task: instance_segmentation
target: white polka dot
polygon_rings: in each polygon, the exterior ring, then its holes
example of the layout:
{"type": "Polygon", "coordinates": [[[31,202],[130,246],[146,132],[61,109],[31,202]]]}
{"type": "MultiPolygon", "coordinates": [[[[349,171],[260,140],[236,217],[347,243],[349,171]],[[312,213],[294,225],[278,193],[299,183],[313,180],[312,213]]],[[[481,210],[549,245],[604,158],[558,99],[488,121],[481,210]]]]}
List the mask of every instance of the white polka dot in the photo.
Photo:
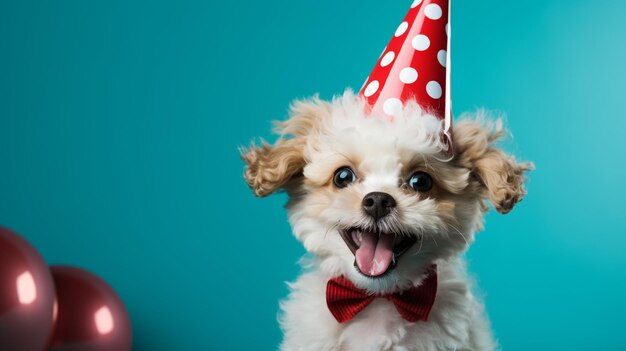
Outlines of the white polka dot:
{"type": "Polygon", "coordinates": [[[437,55],[438,60],[440,64],[444,67],[446,67],[447,54],[446,50],[440,50],[437,55]]]}
{"type": "Polygon", "coordinates": [[[441,86],[438,82],[434,81],[430,81],[426,86],[426,90],[429,96],[433,98],[434,99],[439,99],[442,95],[442,90],[441,86]]]}
{"type": "Polygon", "coordinates": [[[401,101],[397,98],[388,98],[384,103],[383,107],[383,111],[387,114],[391,116],[397,116],[402,111],[403,105],[401,101]]]}
{"type": "Polygon", "coordinates": [[[398,27],[395,33],[395,37],[398,37],[404,34],[408,28],[408,22],[404,21],[398,27]]]}
{"type": "Polygon", "coordinates": [[[422,0],[416,0],[412,3],[411,8],[414,8],[421,4],[422,0]]]}
{"type": "Polygon", "coordinates": [[[436,4],[430,4],[425,7],[424,12],[427,18],[431,19],[432,20],[437,20],[441,18],[442,16],[442,10],[440,6],[436,4]]]}
{"type": "Polygon", "coordinates": [[[364,92],[364,96],[366,97],[370,97],[371,96],[377,92],[379,88],[379,83],[376,79],[368,84],[364,92]]]}
{"type": "Polygon", "coordinates": [[[446,35],[450,36],[449,35],[449,24],[446,24],[445,29],[446,35]]]}
{"type": "Polygon", "coordinates": [[[384,67],[390,64],[395,58],[395,53],[392,51],[390,51],[384,55],[380,63],[381,66],[384,67]]]}
{"type": "Polygon", "coordinates": [[[421,35],[416,35],[412,40],[412,45],[415,50],[421,51],[425,51],[430,46],[430,42],[429,38],[425,35],[419,34],[421,35]]]}
{"type": "Polygon", "coordinates": [[[399,77],[400,81],[406,84],[410,84],[415,82],[418,78],[418,74],[417,70],[411,67],[406,67],[400,71],[399,77]]]}

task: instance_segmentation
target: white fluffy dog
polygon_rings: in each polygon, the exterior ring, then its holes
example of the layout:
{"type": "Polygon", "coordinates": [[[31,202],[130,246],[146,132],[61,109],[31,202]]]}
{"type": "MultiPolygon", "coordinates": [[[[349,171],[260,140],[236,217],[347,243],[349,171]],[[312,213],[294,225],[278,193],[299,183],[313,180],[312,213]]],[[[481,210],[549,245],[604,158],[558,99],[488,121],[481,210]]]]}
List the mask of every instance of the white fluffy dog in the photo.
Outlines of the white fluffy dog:
{"type": "Polygon", "coordinates": [[[394,350],[491,350],[497,348],[481,303],[473,294],[461,256],[482,226],[487,200],[501,213],[508,213],[524,194],[524,173],[533,166],[529,163],[519,163],[493,145],[503,134],[502,123],[485,121],[480,115],[463,119],[455,124],[452,136],[452,153],[440,136],[443,126],[441,121],[423,111],[416,103],[410,102],[393,121],[366,116],[364,99],[348,91],[331,102],[314,99],[294,103],[289,120],[277,124],[280,137],[274,145],[264,144],[241,151],[246,164],[245,179],[257,196],[266,196],[283,188],[289,196],[287,208],[294,234],[314,257],[305,264],[306,272],[290,285],[292,292],[281,305],[282,312],[280,320],[284,335],[281,350],[394,350]],[[328,280],[342,276],[374,299],[354,316],[341,323],[329,309],[326,293],[328,280]],[[377,298],[419,287],[432,273],[434,266],[436,273],[436,296],[425,315],[418,321],[406,320],[389,298],[377,298]]]}

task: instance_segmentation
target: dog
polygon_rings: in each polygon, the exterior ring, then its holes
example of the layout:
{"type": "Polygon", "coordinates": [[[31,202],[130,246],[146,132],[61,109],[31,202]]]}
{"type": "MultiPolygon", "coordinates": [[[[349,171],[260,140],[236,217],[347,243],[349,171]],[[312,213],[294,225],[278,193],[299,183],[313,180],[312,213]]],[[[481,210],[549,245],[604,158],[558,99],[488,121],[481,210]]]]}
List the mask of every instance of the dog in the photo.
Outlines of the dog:
{"type": "Polygon", "coordinates": [[[282,189],[288,194],[288,218],[296,238],[305,246],[310,258],[304,261],[304,273],[294,282],[289,284],[291,292],[281,304],[280,324],[284,334],[281,351],[325,350],[329,351],[374,350],[406,351],[411,350],[492,350],[498,348],[481,302],[472,292],[472,285],[462,256],[474,239],[475,233],[483,229],[483,218],[489,203],[500,213],[507,214],[525,195],[526,172],[534,168],[531,162],[518,162],[495,145],[506,133],[500,120],[490,120],[484,111],[464,115],[455,123],[449,143],[442,136],[443,122],[414,102],[409,101],[393,121],[365,115],[366,103],[363,97],[347,91],[327,102],[316,97],[292,103],[288,120],[276,123],[278,139],[272,146],[265,142],[242,149],[240,154],[246,165],[244,178],[257,196],[264,197],[282,189]],[[403,296],[403,292],[423,287],[427,291],[421,316],[406,318],[390,296],[403,296]],[[358,306],[331,311],[329,292],[337,282],[348,284],[347,291],[359,291],[365,302],[358,306]],[[342,315],[342,309],[359,309],[350,316],[342,315]]]}

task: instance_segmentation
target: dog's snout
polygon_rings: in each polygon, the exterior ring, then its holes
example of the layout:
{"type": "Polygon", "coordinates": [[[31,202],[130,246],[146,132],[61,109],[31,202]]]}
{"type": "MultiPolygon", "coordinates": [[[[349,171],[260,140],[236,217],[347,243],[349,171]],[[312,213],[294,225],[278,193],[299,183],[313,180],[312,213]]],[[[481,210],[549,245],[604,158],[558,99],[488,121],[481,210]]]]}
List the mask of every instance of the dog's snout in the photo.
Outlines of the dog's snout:
{"type": "Polygon", "coordinates": [[[364,197],[362,203],[362,207],[364,212],[376,220],[384,217],[390,213],[392,208],[396,207],[396,202],[394,198],[390,195],[386,193],[380,192],[371,192],[364,197]]]}

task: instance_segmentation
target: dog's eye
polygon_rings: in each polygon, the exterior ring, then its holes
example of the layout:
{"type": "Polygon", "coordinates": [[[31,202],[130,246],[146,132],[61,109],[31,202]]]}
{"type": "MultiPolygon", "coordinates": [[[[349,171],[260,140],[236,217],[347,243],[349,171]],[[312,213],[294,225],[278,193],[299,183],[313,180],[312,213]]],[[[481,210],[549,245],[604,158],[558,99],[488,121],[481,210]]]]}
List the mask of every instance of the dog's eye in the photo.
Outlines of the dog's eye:
{"type": "Polygon", "coordinates": [[[333,184],[338,188],[343,188],[356,181],[356,176],[354,172],[351,168],[347,167],[342,167],[335,171],[333,179],[333,184]]]}
{"type": "Polygon", "coordinates": [[[408,181],[408,185],[416,191],[421,192],[426,192],[432,189],[433,181],[430,175],[424,172],[415,172],[408,181]]]}

